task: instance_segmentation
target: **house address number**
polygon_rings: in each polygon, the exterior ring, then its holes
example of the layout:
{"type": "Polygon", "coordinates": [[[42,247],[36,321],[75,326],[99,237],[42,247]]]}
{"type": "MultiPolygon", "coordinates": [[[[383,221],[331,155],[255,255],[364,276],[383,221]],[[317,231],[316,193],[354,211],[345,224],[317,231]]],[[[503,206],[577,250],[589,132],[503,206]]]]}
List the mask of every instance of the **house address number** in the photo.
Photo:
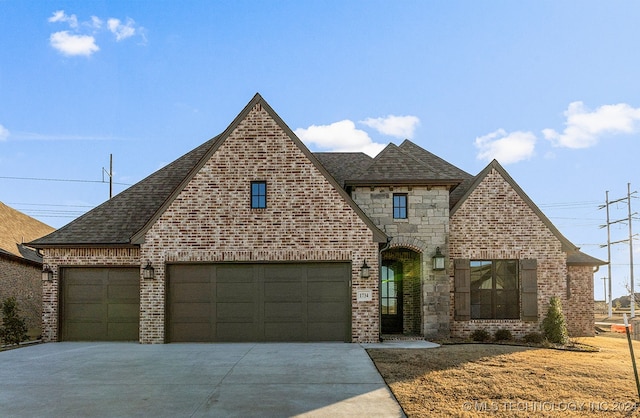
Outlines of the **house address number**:
{"type": "Polygon", "coordinates": [[[373,301],[372,300],[372,290],[370,289],[362,289],[357,291],[357,302],[373,301]]]}

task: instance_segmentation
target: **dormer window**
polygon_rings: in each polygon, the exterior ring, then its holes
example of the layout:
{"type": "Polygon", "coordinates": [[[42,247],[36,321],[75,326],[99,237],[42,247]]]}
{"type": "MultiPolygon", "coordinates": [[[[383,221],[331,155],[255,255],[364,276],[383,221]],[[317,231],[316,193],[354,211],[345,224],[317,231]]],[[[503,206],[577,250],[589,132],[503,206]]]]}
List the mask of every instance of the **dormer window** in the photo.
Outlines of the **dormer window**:
{"type": "Polygon", "coordinates": [[[393,194],[393,219],[407,219],[407,194],[393,194]]]}
{"type": "Polygon", "coordinates": [[[266,208],[266,199],[267,195],[266,190],[266,181],[252,181],[251,184],[251,209],[262,209],[266,208]]]}

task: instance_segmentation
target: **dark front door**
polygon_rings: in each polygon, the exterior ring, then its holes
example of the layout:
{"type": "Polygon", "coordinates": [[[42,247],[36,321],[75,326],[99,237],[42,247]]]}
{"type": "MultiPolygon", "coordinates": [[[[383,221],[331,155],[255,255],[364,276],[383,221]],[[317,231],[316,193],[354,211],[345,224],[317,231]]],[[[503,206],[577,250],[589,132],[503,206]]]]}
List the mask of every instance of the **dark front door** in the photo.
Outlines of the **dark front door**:
{"type": "Polygon", "coordinates": [[[402,292],[402,264],[398,262],[383,262],[381,278],[381,306],[382,334],[395,333],[403,333],[402,292]]]}

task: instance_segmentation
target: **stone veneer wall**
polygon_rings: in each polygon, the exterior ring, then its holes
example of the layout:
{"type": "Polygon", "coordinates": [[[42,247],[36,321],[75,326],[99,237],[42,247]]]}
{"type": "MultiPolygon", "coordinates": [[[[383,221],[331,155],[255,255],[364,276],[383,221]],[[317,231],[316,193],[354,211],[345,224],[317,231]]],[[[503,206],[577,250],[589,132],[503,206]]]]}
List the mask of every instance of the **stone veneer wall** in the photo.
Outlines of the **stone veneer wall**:
{"type": "MultiPolygon", "coordinates": [[[[586,307],[575,310],[567,298],[567,275],[566,256],[558,239],[502,176],[494,168],[451,217],[450,228],[450,272],[452,337],[466,337],[476,329],[486,329],[491,332],[503,328],[509,329],[518,338],[529,332],[539,331],[539,322],[546,314],[550,298],[557,295],[560,299],[571,328],[575,333],[583,328],[582,323],[587,320],[581,315],[588,315],[586,307]],[[454,289],[453,260],[457,258],[480,259],[537,259],[538,305],[538,322],[525,322],[518,320],[486,320],[454,321],[453,296],[454,289]]],[[[588,317],[589,322],[593,320],[593,278],[583,271],[571,279],[572,301],[576,300],[585,301],[590,300],[591,313],[588,317]]]]}
{"type": "Polygon", "coordinates": [[[165,263],[187,262],[248,261],[262,262],[281,261],[352,261],[352,342],[377,342],[379,337],[378,256],[378,243],[374,242],[372,231],[331,184],[258,103],[242,121],[147,232],[141,248],[141,260],[150,260],[155,268],[156,280],[141,282],[141,313],[140,338],[142,343],[163,343],[165,328],[165,263]],[[250,209],[250,181],[267,181],[267,209],[250,209]],[[356,291],[363,288],[373,290],[373,300],[369,302],[356,302],[356,291]],[[360,279],[360,267],[365,259],[371,267],[369,279],[360,279]]]}
{"type": "Polygon", "coordinates": [[[15,297],[18,304],[19,315],[23,317],[29,329],[29,334],[39,335],[41,331],[42,301],[42,297],[41,276],[42,266],[36,263],[18,261],[8,257],[0,257],[0,303],[10,297],[15,297]]]}
{"type": "Polygon", "coordinates": [[[421,310],[422,320],[422,335],[429,337],[449,335],[449,284],[446,272],[437,272],[432,270],[431,258],[439,246],[445,255],[449,230],[449,190],[443,186],[428,187],[424,186],[395,186],[393,187],[356,187],[352,192],[352,198],[377,226],[393,239],[390,248],[408,248],[422,254],[422,306],[421,310]],[[393,193],[406,193],[408,197],[407,219],[393,219],[393,193]]]}
{"type": "Polygon", "coordinates": [[[42,323],[42,337],[44,342],[58,341],[59,322],[59,303],[60,269],[68,266],[79,267],[140,266],[139,248],[49,248],[42,251],[44,255],[43,263],[50,266],[53,271],[53,280],[49,282],[42,282],[42,298],[43,302],[42,323]]]}

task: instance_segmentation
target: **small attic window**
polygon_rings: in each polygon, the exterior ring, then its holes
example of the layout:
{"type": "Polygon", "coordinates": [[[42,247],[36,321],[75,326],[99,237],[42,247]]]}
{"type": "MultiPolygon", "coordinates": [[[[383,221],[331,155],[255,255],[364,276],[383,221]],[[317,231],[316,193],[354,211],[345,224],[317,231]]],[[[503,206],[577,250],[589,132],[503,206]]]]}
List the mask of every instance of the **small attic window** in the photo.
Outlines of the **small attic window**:
{"type": "Polygon", "coordinates": [[[251,209],[262,209],[266,208],[266,196],[267,198],[266,189],[266,181],[252,181],[251,184],[251,209]]]}

